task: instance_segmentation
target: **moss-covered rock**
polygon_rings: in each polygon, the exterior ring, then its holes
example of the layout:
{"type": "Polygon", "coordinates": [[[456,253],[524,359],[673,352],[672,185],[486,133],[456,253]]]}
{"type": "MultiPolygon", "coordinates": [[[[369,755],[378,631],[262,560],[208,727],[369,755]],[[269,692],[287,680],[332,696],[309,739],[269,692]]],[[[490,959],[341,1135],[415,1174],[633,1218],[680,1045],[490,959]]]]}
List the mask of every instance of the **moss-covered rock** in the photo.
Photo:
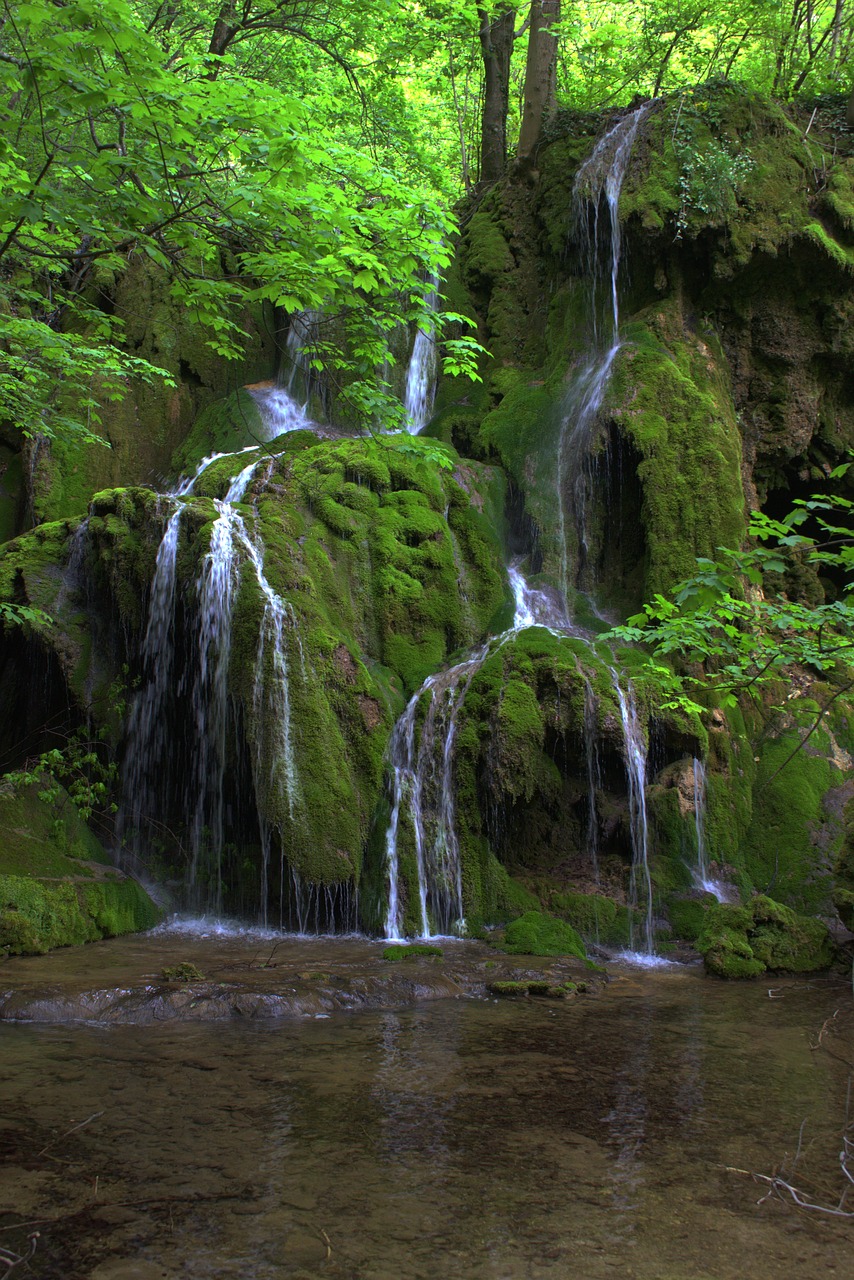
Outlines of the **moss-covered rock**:
{"type": "Polygon", "coordinates": [[[0,850],[0,954],[40,954],[57,947],[73,945],[150,928],[160,920],[161,913],[138,882],[112,867],[102,846],[61,791],[56,801],[42,800],[37,785],[16,788],[6,785],[0,794],[0,820],[5,835],[0,850]]]}
{"type": "Polygon", "coordinates": [[[442,948],[427,944],[412,943],[410,944],[396,944],[385,947],[382,953],[382,959],[388,962],[396,963],[414,961],[422,958],[437,959],[443,958],[442,948]]]}
{"type": "Polygon", "coordinates": [[[821,730],[799,751],[800,732],[786,729],[779,737],[766,739],[761,748],[752,800],[752,816],[742,847],[743,866],[752,886],[759,890],[772,887],[775,897],[804,912],[827,912],[830,908],[833,863],[842,840],[841,825],[826,802],[833,788],[842,781],[841,771],[831,762],[828,737],[821,730]]]}
{"type": "Polygon", "coordinates": [[[505,931],[502,946],[507,953],[546,956],[573,955],[581,959],[585,958],[584,946],[577,932],[564,921],[540,912],[527,912],[508,925],[505,931]]]}
{"type": "MultiPolygon", "coordinates": [[[[226,361],[207,343],[210,335],[199,323],[197,316],[171,294],[172,281],[167,272],[142,255],[132,258],[123,274],[103,270],[96,281],[99,297],[123,328],[123,339],[134,355],[165,371],[169,379],[130,380],[124,400],[105,400],[100,407],[102,422],[98,430],[109,446],[81,445],[59,436],[53,441],[40,441],[30,470],[31,506],[38,522],[82,516],[93,493],[120,485],[155,483],[170,472],[171,460],[202,413],[235,392],[246,417],[253,411],[249,396],[237,390],[244,384],[272,376],[275,360],[275,327],[263,307],[248,308],[236,319],[244,340],[243,360],[226,361]]],[[[227,431],[217,438],[230,439],[227,431]]]]}
{"type": "Polygon", "coordinates": [[[621,946],[628,946],[630,937],[629,920],[627,907],[602,893],[591,893],[554,890],[549,895],[548,904],[551,912],[564,918],[582,937],[586,943],[591,943],[621,946]]]}
{"type": "Polygon", "coordinates": [[[721,977],[738,978],[758,976],[767,970],[797,973],[812,972],[827,968],[833,960],[833,946],[827,928],[820,920],[798,915],[790,909],[764,895],[758,895],[743,906],[720,904],[708,910],[697,944],[709,972],[721,977]]]}

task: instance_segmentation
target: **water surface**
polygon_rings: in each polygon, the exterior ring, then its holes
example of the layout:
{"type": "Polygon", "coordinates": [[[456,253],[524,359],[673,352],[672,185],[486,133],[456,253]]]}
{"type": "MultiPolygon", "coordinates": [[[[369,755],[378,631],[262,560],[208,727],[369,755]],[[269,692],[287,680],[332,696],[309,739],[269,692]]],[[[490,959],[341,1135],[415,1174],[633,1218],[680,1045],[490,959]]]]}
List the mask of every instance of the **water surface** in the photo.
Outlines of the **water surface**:
{"type": "MultiPolygon", "coordinates": [[[[28,1229],[41,1232],[30,1274],[72,1280],[152,1280],[156,1277],[328,1277],[332,1280],[520,1280],[633,1277],[639,1280],[757,1280],[849,1274],[853,1226],[760,1198],[768,1189],[727,1167],[769,1174],[794,1149],[804,1120],[806,1152],[797,1173],[809,1186],[840,1194],[838,1160],[848,1070],[830,1051],[851,1057],[850,989],[831,981],[728,985],[683,970],[619,972],[600,996],[567,1002],[460,999],[318,1017],[136,1026],[1,1025],[0,1138],[4,1155],[0,1246],[23,1251],[28,1229]],[[809,1046],[836,1009],[843,1009],[818,1050],[809,1046]]],[[[312,944],[320,964],[324,943],[312,944]]]]}

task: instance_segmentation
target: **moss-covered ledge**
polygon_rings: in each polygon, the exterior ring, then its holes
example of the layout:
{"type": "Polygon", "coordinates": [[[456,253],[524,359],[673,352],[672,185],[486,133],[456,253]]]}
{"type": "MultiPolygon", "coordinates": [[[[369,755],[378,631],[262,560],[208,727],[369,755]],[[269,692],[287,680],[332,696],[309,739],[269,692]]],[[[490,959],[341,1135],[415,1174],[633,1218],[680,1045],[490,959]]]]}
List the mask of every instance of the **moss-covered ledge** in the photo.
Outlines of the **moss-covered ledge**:
{"type": "Polygon", "coordinates": [[[63,791],[54,802],[41,798],[37,784],[17,788],[0,782],[0,827],[5,835],[0,846],[0,955],[41,954],[58,947],[74,945],[152,928],[161,918],[161,912],[138,881],[112,866],[100,842],[85,824],[63,791]]]}

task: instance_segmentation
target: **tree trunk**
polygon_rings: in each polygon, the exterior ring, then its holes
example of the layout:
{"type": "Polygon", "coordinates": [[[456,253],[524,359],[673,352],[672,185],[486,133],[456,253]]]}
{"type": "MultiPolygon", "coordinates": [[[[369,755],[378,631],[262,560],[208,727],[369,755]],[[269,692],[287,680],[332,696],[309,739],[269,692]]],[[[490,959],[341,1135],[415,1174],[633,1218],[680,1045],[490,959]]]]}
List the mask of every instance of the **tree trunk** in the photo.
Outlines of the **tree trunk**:
{"type": "Polygon", "coordinates": [[[480,181],[485,184],[497,182],[504,173],[507,158],[506,131],[509,106],[509,87],[511,58],[513,49],[516,6],[501,3],[492,17],[483,9],[479,9],[480,29],[479,33],[484,67],[484,95],[481,125],[481,150],[480,181]]]}
{"type": "Polygon", "coordinates": [[[208,51],[210,55],[220,56],[224,54],[237,31],[239,26],[234,3],[228,2],[222,5],[216,20],[208,51]]]}
{"type": "Polygon", "coordinates": [[[560,0],[532,0],[525,78],[523,112],[517,156],[520,161],[528,158],[539,143],[544,122],[555,106],[557,37],[549,30],[560,18],[560,0]]]}

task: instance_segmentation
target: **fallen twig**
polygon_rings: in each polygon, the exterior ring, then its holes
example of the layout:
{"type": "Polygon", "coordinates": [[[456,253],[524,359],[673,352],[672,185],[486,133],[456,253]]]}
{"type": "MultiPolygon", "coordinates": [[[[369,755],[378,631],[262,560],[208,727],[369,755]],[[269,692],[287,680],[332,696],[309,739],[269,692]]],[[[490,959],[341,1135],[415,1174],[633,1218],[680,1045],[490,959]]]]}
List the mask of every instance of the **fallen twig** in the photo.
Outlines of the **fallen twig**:
{"type": "Polygon", "coordinates": [[[83,1121],[73,1126],[64,1133],[55,1138],[44,1147],[41,1151],[37,1153],[38,1157],[44,1156],[49,1150],[53,1146],[87,1125],[104,1114],[103,1109],[91,1115],[83,1121]]]}

